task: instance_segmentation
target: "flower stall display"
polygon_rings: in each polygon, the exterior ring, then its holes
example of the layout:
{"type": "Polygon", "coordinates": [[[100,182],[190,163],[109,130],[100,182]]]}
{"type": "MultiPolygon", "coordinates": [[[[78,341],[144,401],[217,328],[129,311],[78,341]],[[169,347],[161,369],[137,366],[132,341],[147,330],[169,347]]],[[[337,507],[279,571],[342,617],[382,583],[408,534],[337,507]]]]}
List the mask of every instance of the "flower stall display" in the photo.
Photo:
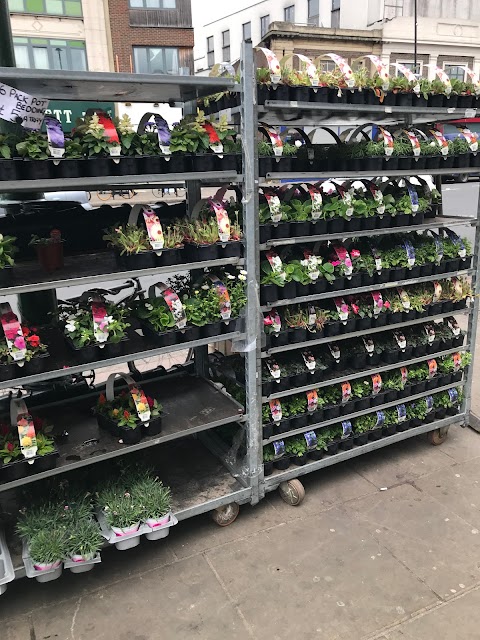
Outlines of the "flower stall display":
{"type": "Polygon", "coordinates": [[[37,327],[30,327],[25,324],[21,324],[8,303],[4,303],[1,310],[0,321],[3,330],[4,338],[0,338],[0,380],[9,380],[21,375],[40,373],[47,365],[49,353],[46,346],[39,335],[37,327]]]}

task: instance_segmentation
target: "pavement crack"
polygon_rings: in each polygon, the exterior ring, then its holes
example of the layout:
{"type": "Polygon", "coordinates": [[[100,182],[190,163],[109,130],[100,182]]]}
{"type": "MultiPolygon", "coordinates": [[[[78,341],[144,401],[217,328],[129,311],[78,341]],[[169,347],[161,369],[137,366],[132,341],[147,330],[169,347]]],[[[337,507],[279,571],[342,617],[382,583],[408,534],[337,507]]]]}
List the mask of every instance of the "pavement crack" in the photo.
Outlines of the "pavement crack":
{"type": "Polygon", "coordinates": [[[75,629],[76,619],[81,606],[82,600],[83,597],[80,597],[77,602],[75,610],[73,614],[72,621],[70,629],[70,636],[71,640],[75,640],[75,629]]]}

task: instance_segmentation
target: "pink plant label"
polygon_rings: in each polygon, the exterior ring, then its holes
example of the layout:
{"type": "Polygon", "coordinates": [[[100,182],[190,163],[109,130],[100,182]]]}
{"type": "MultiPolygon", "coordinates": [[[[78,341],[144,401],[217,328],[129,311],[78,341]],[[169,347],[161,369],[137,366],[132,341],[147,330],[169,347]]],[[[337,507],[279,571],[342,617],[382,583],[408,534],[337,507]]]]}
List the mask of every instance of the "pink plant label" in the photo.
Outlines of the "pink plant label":
{"type": "Polygon", "coordinates": [[[384,306],[383,299],[381,294],[380,291],[373,291],[375,292],[371,292],[371,293],[373,300],[373,308],[374,316],[378,316],[382,310],[384,306]]]}
{"type": "Polygon", "coordinates": [[[474,132],[473,132],[466,128],[457,127],[467,142],[471,151],[475,153],[478,151],[478,135],[474,132]]]}
{"type": "Polygon", "coordinates": [[[311,282],[316,282],[320,274],[319,267],[319,261],[318,257],[313,254],[306,248],[303,253],[304,253],[304,260],[301,261],[302,266],[307,267],[307,272],[311,282]]]}
{"type": "Polygon", "coordinates": [[[270,265],[271,265],[272,271],[280,277],[283,282],[286,278],[286,274],[284,270],[282,261],[276,252],[272,251],[266,252],[266,257],[270,265]]]}
{"type": "MultiPolygon", "coordinates": [[[[27,412],[25,413],[20,413],[17,418],[17,426],[21,450],[25,459],[29,460],[36,456],[38,447],[37,446],[37,442],[35,429],[32,416],[27,412]]],[[[31,463],[33,463],[32,459],[31,463]]]]}
{"type": "Polygon", "coordinates": [[[434,137],[437,143],[441,150],[441,154],[444,156],[447,156],[449,152],[449,148],[447,139],[445,137],[442,133],[435,129],[429,129],[430,132],[434,137]]]}
{"type": "Polygon", "coordinates": [[[409,311],[411,306],[410,302],[410,299],[407,292],[406,291],[403,287],[398,287],[397,290],[399,296],[403,306],[405,310],[409,311]]]}
{"type": "Polygon", "coordinates": [[[280,367],[276,361],[272,358],[266,360],[267,367],[271,375],[276,382],[279,383],[280,381],[281,372],[280,367]]]}
{"type": "Polygon", "coordinates": [[[323,209],[323,200],[321,191],[313,185],[308,185],[308,190],[310,194],[312,203],[311,216],[313,220],[319,219],[321,217],[323,209]]]}
{"type": "Polygon", "coordinates": [[[464,67],[473,84],[475,89],[475,93],[477,96],[480,95],[480,81],[479,77],[470,67],[466,66],[464,67]]]}
{"type": "Polygon", "coordinates": [[[435,66],[435,72],[437,76],[445,85],[445,93],[447,97],[451,94],[452,90],[452,87],[450,78],[445,71],[437,66],[435,66]]]}
{"type": "Polygon", "coordinates": [[[285,455],[285,445],[283,440],[273,441],[274,455],[275,459],[279,459],[285,455]]]}
{"type": "Polygon", "coordinates": [[[345,324],[347,322],[349,314],[349,308],[344,299],[339,297],[334,299],[334,302],[336,306],[340,321],[345,324]]]}
{"type": "Polygon", "coordinates": [[[281,403],[279,399],[275,399],[269,401],[270,410],[272,418],[274,422],[280,422],[282,419],[282,410],[281,403]]]}
{"type": "Polygon", "coordinates": [[[302,354],[303,359],[308,370],[312,374],[314,374],[316,367],[316,362],[315,358],[311,352],[312,351],[303,351],[302,354]]]}
{"type": "Polygon", "coordinates": [[[456,372],[458,372],[460,370],[461,366],[461,354],[457,352],[452,355],[454,370],[456,372]]]}
{"type": "Polygon", "coordinates": [[[228,242],[231,236],[230,221],[227,213],[221,203],[214,200],[212,200],[211,205],[216,215],[217,224],[218,228],[219,236],[221,242],[228,242]]]}
{"type": "Polygon", "coordinates": [[[337,344],[333,344],[333,345],[329,343],[328,346],[331,354],[333,358],[336,362],[340,362],[341,354],[340,349],[337,344]]]}
{"type": "Polygon", "coordinates": [[[426,325],[424,328],[425,332],[427,336],[428,343],[431,344],[435,341],[436,334],[435,333],[434,327],[431,325],[426,325]]]}
{"type": "Polygon", "coordinates": [[[347,209],[345,215],[349,218],[352,216],[354,211],[352,195],[348,188],[344,188],[344,186],[337,184],[336,187],[337,191],[341,197],[345,205],[346,203],[347,209]]]}
{"type": "Polygon", "coordinates": [[[317,436],[315,432],[314,431],[304,432],[304,437],[306,442],[307,450],[310,451],[315,450],[317,446],[317,436]]]}
{"type": "Polygon", "coordinates": [[[329,53],[321,57],[328,57],[335,62],[335,63],[339,68],[344,78],[346,83],[349,88],[353,88],[355,85],[355,81],[352,69],[344,58],[334,53],[329,53]]]}
{"type": "Polygon", "coordinates": [[[345,270],[345,275],[350,278],[353,272],[353,267],[352,262],[350,256],[345,247],[341,245],[333,245],[334,250],[339,260],[344,264],[345,270]]]}
{"type": "Polygon", "coordinates": [[[187,321],[185,310],[178,296],[174,290],[161,284],[161,294],[165,301],[173,316],[175,324],[178,329],[183,329],[186,327],[187,321]]]}
{"type": "Polygon", "coordinates": [[[5,310],[0,317],[8,348],[10,355],[19,366],[23,366],[25,360],[27,349],[21,326],[16,315],[12,311],[9,305],[5,305],[5,310]]]}
{"type": "Polygon", "coordinates": [[[364,181],[370,192],[374,200],[377,204],[377,213],[381,216],[383,216],[385,209],[383,193],[380,189],[378,189],[374,183],[370,181],[364,181]]]}
{"type": "Polygon", "coordinates": [[[306,72],[310,80],[312,87],[318,87],[319,83],[319,78],[318,71],[316,67],[313,63],[311,59],[304,55],[296,53],[297,58],[304,64],[306,72]]]}
{"type": "Polygon", "coordinates": [[[134,384],[129,384],[129,391],[131,395],[134,402],[137,414],[142,423],[148,423],[151,417],[151,413],[147,398],[143,390],[134,384]]]}
{"type": "Polygon", "coordinates": [[[265,193],[266,200],[269,207],[271,220],[275,224],[279,223],[282,219],[281,202],[278,196],[274,194],[270,193],[265,193]]]}
{"type": "Polygon", "coordinates": [[[162,226],[156,213],[148,207],[143,207],[143,215],[150,243],[155,252],[160,252],[164,247],[164,238],[162,226]]]}
{"type": "Polygon", "coordinates": [[[372,382],[372,395],[376,395],[381,391],[383,383],[380,374],[374,374],[371,376],[372,382]]]}
{"type": "Polygon", "coordinates": [[[223,158],[223,146],[216,131],[214,127],[210,122],[206,121],[203,125],[204,130],[205,130],[209,137],[209,145],[211,150],[217,155],[221,158],[223,158]]]}
{"type": "Polygon", "coordinates": [[[317,410],[318,404],[318,394],[316,390],[312,390],[307,392],[307,408],[309,412],[313,412],[317,410]]]}
{"type": "Polygon", "coordinates": [[[370,356],[374,356],[373,355],[375,348],[374,341],[371,339],[362,337],[363,341],[366,350],[369,355],[370,356]]]}
{"type": "Polygon", "coordinates": [[[404,132],[407,136],[412,146],[413,153],[414,157],[419,157],[420,153],[420,145],[419,141],[417,137],[412,131],[404,130],[404,132]]]}
{"type": "Polygon", "coordinates": [[[272,145],[275,157],[280,158],[283,153],[283,143],[281,138],[279,134],[274,127],[272,127],[262,122],[260,123],[266,132],[269,138],[272,145]]]}
{"type": "Polygon", "coordinates": [[[434,281],[434,291],[433,300],[432,300],[434,303],[439,301],[441,299],[442,293],[442,287],[439,281],[434,281]]]}
{"type": "Polygon", "coordinates": [[[94,301],[92,304],[92,310],[93,322],[94,336],[97,343],[102,347],[107,342],[109,335],[108,324],[109,320],[105,306],[101,301],[94,301]]]}
{"type": "Polygon", "coordinates": [[[270,49],[266,48],[259,47],[258,50],[262,51],[265,56],[270,72],[271,80],[272,84],[276,85],[280,82],[281,76],[281,71],[280,64],[276,56],[270,49]]]}
{"type": "Polygon", "coordinates": [[[352,393],[351,384],[347,381],[341,384],[342,392],[342,403],[347,403],[351,398],[352,393]]]}
{"type": "Polygon", "coordinates": [[[427,361],[429,372],[429,377],[430,379],[434,377],[437,373],[437,363],[435,359],[431,359],[427,361]]]}
{"type": "Polygon", "coordinates": [[[270,313],[267,316],[270,320],[269,324],[272,326],[274,333],[279,333],[281,330],[281,319],[279,313],[274,309],[272,309],[270,313]]]}
{"type": "Polygon", "coordinates": [[[396,332],[394,332],[394,336],[399,347],[401,351],[405,351],[407,344],[407,342],[404,334],[396,332]]]}
{"type": "Polygon", "coordinates": [[[420,85],[418,79],[415,75],[409,68],[404,65],[400,63],[395,63],[396,68],[406,77],[409,82],[415,83],[413,90],[417,95],[420,94],[420,85]]]}
{"type": "Polygon", "coordinates": [[[382,81],[382,90],[387,91],[389,87],[389,80],[390,78],[387,65],[377,56],[371,54],[364,57],[369,58],[375,66],[377,72],[382,81]]]}
{"type": "Polygon", "coordinates": [[[401,372],[402,384],[402,388],[405,388],[406,383],[407,385],[408,377],[408,371],[407,367],[401,367],[400,372],[401,372]]]}
{"type": "Polygon", "coordinates": [[[231,303],[229,294],[227,288],[223,282],[217,277],[211,275],[210,278],[216,290],[219,302],[220,313],[222,320],[226,321],[230,320],[231,316],[231,303]]]}
{"type": "Polygon", "coordinates": [[[401,422],[405,422],[407,417],[406,412],[406,408],[405,404],[401,404],[397,406],[397,411],[398,421],[401,422]]]}
{"type": "Polygon", "coordinates": [[[381,127],[379,127],[380,130],[382,134],[384,143],[385,155],[388,157],[392,156],[394,148],[394,140],[392,134],[388,131],[381,127]]]}
{"type": "Polygon", "coordinates": [[[461,283],[459,279],[455,277],[451,277],[451,281],[454,286],[454,291],[457,296],[461,296],[463,292],[462,284],[461,283]]]}

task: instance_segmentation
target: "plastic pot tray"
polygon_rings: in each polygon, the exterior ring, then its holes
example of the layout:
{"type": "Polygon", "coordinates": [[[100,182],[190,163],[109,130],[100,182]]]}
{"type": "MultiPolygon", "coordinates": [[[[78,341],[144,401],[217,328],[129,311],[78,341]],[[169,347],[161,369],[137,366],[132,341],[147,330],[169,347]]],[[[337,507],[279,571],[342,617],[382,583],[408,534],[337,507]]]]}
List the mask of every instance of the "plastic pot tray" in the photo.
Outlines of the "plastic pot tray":
{"type": "Polygon", "coordinates": [[[5,538],[4,533],[0,530],[0,596],[7,590],[7,584],[13,581],[15,577],[13,566],[5,538]]]}
{"type": "Polygon", "coordinates": [[[101,556],[98,552],[92,559],[87,561],[81,562],[77,562],[70,559],[64,561],[64,568],[69,569],[73,573],[84,573],[89,571],[93,569],[95,564],[101,563],[101,556]]]}
{"type": "Polygon", "coordinates": [[[171,512],[169,515],[170,517],[167,523],[156,528],[152,528],[145,524],[141,524],[138,530],[135,532],[121,536],[117,536],[107,523],[104,515],[101,510],[96,510],[96,516],[100,526],[102,534],[109,544],[115,545],[118,550],[126,550],[138,546],[142,534],[149,540],[156,540],[168,536],[170,527],[175,525],[179,522],[171,512]]]}
{"type": "Polygon", "coordinates": [[[23,543],[22,557],[27,577],[30,578],[35,578],[39,582],[44,583],[52,581],[58,578],[62,575],[63,566],[63,562],[56,568],[40,571],[36,570],[34,567],[33,562],[30,556],[28,547],[25,541],[23,543]]]}

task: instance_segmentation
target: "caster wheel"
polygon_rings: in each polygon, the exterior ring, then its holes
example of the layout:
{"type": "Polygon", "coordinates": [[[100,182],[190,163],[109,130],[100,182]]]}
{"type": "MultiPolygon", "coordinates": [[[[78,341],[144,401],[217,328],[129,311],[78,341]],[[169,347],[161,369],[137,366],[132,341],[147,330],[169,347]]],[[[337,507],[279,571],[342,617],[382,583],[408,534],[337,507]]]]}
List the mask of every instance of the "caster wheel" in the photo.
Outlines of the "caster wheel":
{"type": "Polygon", "coordinates": [[[217,525],[224,527],[229,525],[233,523],[236,519],[239,513],[240,509],[238,503],[232,503],[214,510],[213,510],[211,514],[214,521],[217,525]]]}
{"type": "Polygon", "coordinates": [[[435,430],[427,433],[427,437],[430,444],[435,445],[439,445],[443,443],[446,439],[448,435],[448,427],[443,428],[435,430]]]}
{"type": "Polygon", "coordinates": [[[305,490],[302,483],[297,479],[293,479],[286,482],[282,482],[279,486],[279,493],[282,499],[288,504],[292,506],[297,506],[301,504],[305,496],[305,490]]]}

